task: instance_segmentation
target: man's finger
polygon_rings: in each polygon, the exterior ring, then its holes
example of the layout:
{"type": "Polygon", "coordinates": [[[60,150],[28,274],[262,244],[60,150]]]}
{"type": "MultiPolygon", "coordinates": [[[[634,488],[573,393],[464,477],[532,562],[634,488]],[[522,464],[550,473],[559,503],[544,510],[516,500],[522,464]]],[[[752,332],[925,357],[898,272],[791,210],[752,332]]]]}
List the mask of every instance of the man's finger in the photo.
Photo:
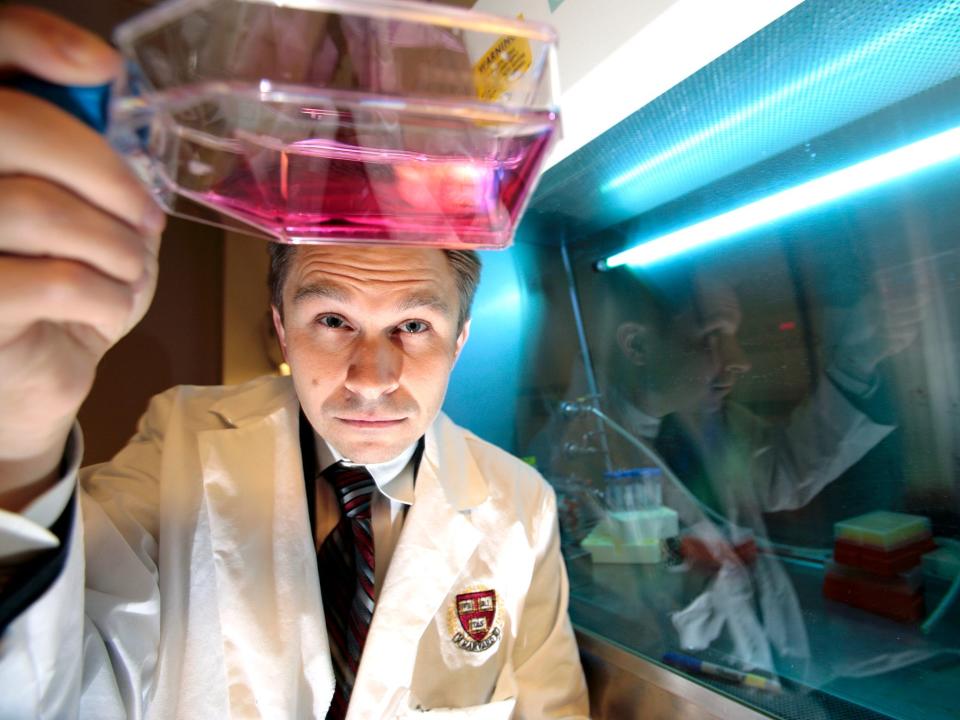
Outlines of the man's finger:
{"type": "Polygon", "coordinates": [[[37,8],[13,5],[0,7],[0,70],[19,70],[55,83],[67,85],[94,85],[106,83],[117,74],[120,64],[119,56],[111,47],[91,33],[59,17],[37,8]]]}
{"type": "Polygon", "coordinates": [[[128,226],[57,185],[36,178],[24,177],[0,177],[0,253],[31,256],[49,256],[81,261],[118,280],[133,283],[143,275],[148,251],[141,235],[128,226]]]}
{"type": "Polygon", "coordinates": [[[924,315],[927,304],[913,304],[906,306],[885,308],[881,316],[888,321],[899,322],[919,321],[924,315]]]}
{"type": "Polygon", "coordinates": [[[0,347],[22,333],[25,328],[39,321],[49,321],[57,323],[81,323],[95,329],[109,343],[117,339],[126,326],[134,305],[134,291],[130,285],[111,279],[82,263],[59,259],[0,256],[0,347]]]}
{"type": "Polygon", "coordinates": [[[110,147],[104,138],[63,111],[35,97],[9,90],[0,90],[0,139],[0,175],[29,175],[46,178],[89,200],[103,210],[149,235],[158,235],[164,224],[163,214],[123,161],[110,147]]]}

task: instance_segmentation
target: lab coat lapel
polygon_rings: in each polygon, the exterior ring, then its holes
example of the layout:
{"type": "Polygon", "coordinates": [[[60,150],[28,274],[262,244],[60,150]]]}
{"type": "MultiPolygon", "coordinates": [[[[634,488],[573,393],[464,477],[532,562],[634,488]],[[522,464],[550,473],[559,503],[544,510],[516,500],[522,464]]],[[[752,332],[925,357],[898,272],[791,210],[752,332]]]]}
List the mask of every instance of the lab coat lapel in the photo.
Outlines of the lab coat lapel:
{"type": "Polygon", "coordinates": [[[227,423],[227,429],[204,432],[198,441],[203,471],[204,501],[209,525],[231,717],[277,717],[324,716],[332,696],[333,682],[313,544],[306,506],[298,431],[299,407],[291,385],[273,380],[226,399],[211,409],[227,423]]]}
{"type": "Polygon", "coordinates": [[[410,687],[420,639],[472,556],[482,535],[469,520],[469,509],[486,500],[488,488],[466,445],[462,431],[441,414],[426,434],[424,454],[416,480],[414,502],[409,510],[378,600],[350,702],[348,720],[381,717],[403,699],[410,687]]]}

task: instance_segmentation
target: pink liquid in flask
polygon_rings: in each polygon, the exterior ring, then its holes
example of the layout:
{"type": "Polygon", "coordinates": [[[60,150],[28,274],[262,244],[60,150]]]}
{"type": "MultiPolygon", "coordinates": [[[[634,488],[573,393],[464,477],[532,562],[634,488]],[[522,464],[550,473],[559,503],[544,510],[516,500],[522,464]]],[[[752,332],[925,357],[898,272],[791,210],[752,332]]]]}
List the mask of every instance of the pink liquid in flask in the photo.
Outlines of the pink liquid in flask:
{"type": "Polygon", "coordinates": [[[234,129],[228,170],[205,188],[192,191],[179,182],[178,193],[261,229],[282,242],[371,241],[477,247],[503,247],[509,243],[556,127],[556,114],[542,111],[478,118],[467,113],[442,115],[400,109],[363,111],[337,104],[336,109],[298,107],[298,113],[323,123],[321,136],[284,142],[270,135],[234,129]]]}

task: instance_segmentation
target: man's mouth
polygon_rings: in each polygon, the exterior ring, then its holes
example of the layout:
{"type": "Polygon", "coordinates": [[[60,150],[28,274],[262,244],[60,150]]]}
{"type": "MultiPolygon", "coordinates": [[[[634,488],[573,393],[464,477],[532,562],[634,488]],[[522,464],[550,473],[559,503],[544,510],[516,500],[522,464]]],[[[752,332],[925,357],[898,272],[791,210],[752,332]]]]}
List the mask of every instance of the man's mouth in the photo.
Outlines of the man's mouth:
{"type": "Polygon", "coordinates": [[[338,417],[337,420],[352,427],[360,429],[376,429],[392,427],[404,422],[406,418],[356,417],[338,417]]]}

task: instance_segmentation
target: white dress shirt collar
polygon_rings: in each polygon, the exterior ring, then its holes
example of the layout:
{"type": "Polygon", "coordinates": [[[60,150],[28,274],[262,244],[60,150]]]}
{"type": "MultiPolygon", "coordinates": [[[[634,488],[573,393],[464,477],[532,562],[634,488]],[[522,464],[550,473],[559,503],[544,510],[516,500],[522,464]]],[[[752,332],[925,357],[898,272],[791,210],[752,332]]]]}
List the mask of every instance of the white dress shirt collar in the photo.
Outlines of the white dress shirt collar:
{"type": "MultiPolygon", "coordinates": [[[[414,496],[414,481],[413,472],[404,472],[414,455],[418,443],[414,443],[393,459],[385,462],[365,465],[381,493],[393,500],[410,506],[413,502],[414,496]]],[[[343,462],[348,465],[359,465],[346,458],[322,438],[314,433],[319,468],[324,469],[337,462],[343,462]]]]}
{"type": "Polygon", "coordinates": [[[662,422],[662,419],[648,414],[632,403],[624,399],[621,406],[622,415],[624,419],[624,424],[630,431],[636,435],[649,440],[656,438],[659,433],[662,422]]]}

